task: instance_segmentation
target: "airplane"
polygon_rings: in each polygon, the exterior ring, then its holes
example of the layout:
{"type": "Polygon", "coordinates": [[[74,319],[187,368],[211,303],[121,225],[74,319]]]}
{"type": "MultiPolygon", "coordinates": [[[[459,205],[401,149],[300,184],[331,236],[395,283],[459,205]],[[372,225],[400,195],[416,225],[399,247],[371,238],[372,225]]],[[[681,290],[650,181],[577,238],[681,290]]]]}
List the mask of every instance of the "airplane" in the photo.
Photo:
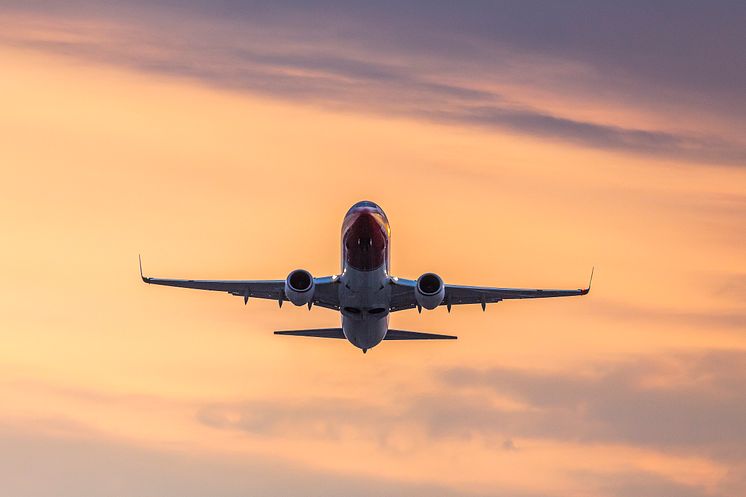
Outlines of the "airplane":
{"type": "Polygon", "coordinates": [[[341,312],[341,327],[333,328],[275,331],[276,335],[345,339],[365,353],[384,340],[456,339],[457,336],[389,329],[390,313],[416,308],[421,313],[422,309],[431,310],[444,305],[450,313],[452,305],[479,304],[485,311],[487,304],[496,303],[502,300],[578,296],[589,294],[593,271],[587,288],[564,290],[483,287],[445,284],[440,276],[431,272],[425,273],[415,280],[399,278],[390,274],[390,224],[384,211],[372,201],[362,201],[353,205],[344,216],[341,233],[341,274],[314,278],[308,270],[298,269],[291,271],[285,280],[193,280],[154,278],[144,276],[140,257],[140,276],[145,283],[159,285],[225,292],[243,298],[246,305],[250,298],[276,300],[281,308],[285,300],[297,306],[307,305],[310,311],[313,305],[341,312]]]}

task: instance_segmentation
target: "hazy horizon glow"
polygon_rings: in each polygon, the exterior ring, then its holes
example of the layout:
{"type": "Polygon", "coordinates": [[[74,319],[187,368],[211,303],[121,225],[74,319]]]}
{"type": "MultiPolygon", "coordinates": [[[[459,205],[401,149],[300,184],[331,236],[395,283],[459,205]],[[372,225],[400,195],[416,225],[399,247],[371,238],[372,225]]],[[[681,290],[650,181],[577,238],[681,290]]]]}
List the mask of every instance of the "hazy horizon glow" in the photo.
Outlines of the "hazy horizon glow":
{"type": "Polygon", "coordinates": [[[743,59],[733,61],[731,18],[743,8],[724,2],[697,29],[689,24],[697,9],[686,2],[672,24],[651,33],[660,13],[602,12],[582,2],[570,2],[565,13],[547,7],[469,5],[456,14],[440,3],[420,17],[394,4],[371,10],[362,3],[321,2],[318,11],[285,1],[273,9],[260,3],[229,1],[214,7],[196,0],[181,6],[132,2],[9,3],[0,10],[2,188],[4,284],[0,301],[0,396],[0,485],[6,495],[300,495],[733,496],[746,491],[746,253],[746,164],[743,140],[743,59]],[[274,337],[271,330],[337,325],[335,313],[234,298],[227,295],[144,286],[137,276],[137,253],[152,276],[279,279],[300,266],[321,277],[339,270],[339,226],[347,207],[364,198],[379,202],[391,220],[393,272],[408,278],[433,270],[451,283],[579,288],[595,264],[594,289],[588,298],[502,303],[490,307],[398,313],[391,320],[396,328],[457,334],[456,343],[384,344],[364,356],[345,342],[274,337]],[[579,11],[587,14],[576,35],[563,35],[562,24],[579,11]],[[633,27],[660,67],[637,54],[639,47],[621,22],[633,27]],[[512,14],[494,33],[479,20],[480,7],[487,19],[512,14]],[[685,46],[709,47],[678,54],[669,44],[689,32],[685,46]],[[537,35],[533,28],[551,13],[557,22],[537,35]],[[732,61],[719,75],[714,58],[732,61]],[[698,70],[688,81],[681,77],[686,66],[698,70]]]}

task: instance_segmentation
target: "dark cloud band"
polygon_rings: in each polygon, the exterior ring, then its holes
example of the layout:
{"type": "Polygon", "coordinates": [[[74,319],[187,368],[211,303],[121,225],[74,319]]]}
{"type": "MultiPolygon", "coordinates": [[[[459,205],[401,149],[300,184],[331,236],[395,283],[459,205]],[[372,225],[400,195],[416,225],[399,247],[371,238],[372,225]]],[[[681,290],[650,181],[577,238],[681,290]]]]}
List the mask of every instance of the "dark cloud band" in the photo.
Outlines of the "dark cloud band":
{"type": "MultiPolygon", "coordinates": [[[[580,2],[513,2],[427,3],[427,8],[417,2],[371,4],[360,2],[247,2],[243,1],[130,3],[77,1],[62,7],[45,2],[23,5],[43,12],[60,11],[69,16],[97,15],[118,27],[77,41],[33,38],[5,38],[4,42],[199,80],[207,84],[337,108],[411,116],[438,122],[496,129],[596,148],[651,155],[676,160],[746,166],[746,145],[702,131],[696,134],[654,129],[637,129],[565,116],[517,102],[512,96],[485,89],[482,83],[508,81],[556,88],[560,92],[595,92],[639,106],[667,100],[672,105],[699,106],[742,122],[742,88],[746,86],[746,62],[737,42],[743,36],[730,19],[744,8],[726,1],[706,6],[685,1],[626,6],[580,2]],[[560,77],[545,66],[580,63],[593,70],[591,75],[566,69],[560,77]]],[[[79,25],[70,28],[81,35],[79,25]]]]}

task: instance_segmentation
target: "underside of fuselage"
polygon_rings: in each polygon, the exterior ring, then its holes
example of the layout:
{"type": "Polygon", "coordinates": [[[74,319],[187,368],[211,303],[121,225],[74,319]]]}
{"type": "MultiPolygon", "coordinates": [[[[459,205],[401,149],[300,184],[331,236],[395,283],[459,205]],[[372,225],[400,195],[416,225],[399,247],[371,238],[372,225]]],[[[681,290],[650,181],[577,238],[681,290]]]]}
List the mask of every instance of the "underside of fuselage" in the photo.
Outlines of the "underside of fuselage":
{"type": "Polygon", "coordinates": [[[340,278],[339,296],[342,327],[345,337],[354,345],[364,351],[377,345],[385,338],[388,327],[391,289],[389,285],[390,229],[386,216],[382,209],[373,202],[363,201],[352,206],[345,216],[342,227],[342,272],[340,278]]]}

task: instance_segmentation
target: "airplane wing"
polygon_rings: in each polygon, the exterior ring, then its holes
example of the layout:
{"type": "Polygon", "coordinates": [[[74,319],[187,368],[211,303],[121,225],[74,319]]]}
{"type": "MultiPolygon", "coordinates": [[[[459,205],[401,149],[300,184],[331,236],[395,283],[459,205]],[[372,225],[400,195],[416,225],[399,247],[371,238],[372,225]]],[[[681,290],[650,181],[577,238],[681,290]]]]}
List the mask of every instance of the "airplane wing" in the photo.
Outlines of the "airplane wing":
{"type": "MultiPolygon", "coordinates": [[[[512,299],[546,298],[555,297],[578,296],[588,294],[590,290],[590,282],[587,288],[567,290],[551,289],[537,289],[505,288],[451,285],[445,284],[445,296],[441,305],[446,305],[449,311],[452,305],[475,304],[481,304],[484,310],[487,303],[496,303],[503,300],[512,299]]],[[[390,311],[393,312],[417,307],[415,292],[416,280],[410,280],[399,278],[391,281],[393,285],[390,311]]],[[[591,281],[593,273],[591,271],[591,281]]]]}
{"type": "MultiPolygon", "coordinates": [[[[280,306],[287,300],[284,290],[286,280],[207,280],[152,278],[144,276],[142,272],[142,266],[140,262],[140,276],[145,283],[158,285],[224,292],[244,298],[246,304],[249,298],[259,298],[277,301],[280,306]]],[[[333,276],[314,278],[315,288],[312,304],[331,309],[339,310],[338,283],[338,278],[333,276]]]]}

